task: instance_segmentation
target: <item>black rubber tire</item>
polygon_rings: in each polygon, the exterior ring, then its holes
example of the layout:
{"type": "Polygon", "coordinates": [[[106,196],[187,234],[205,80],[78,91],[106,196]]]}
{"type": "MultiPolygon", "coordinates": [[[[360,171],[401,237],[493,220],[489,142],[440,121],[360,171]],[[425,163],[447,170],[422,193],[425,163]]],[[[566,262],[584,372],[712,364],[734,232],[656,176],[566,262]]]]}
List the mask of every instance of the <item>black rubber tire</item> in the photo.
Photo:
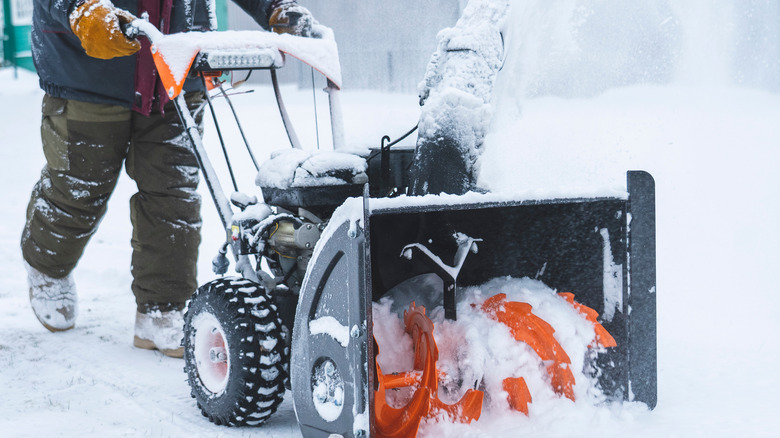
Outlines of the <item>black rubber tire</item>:
{"type": "Polygon", "coordinates": [[[184,341],[184,353],[185,367],[191,392],[203,414],[215,424],[233,426],[257,426],[266,421],[277,409],[282,402],[289,376],[289,350],[276,307],[261,285],[242,278],[225,277],[210,282],[200,287],[192,297],[185,314],[184,341]],[[219,339],[224,340],[225,376],[220,382],[222,389],[215,392],[207,388],[209,379],[202,378],[203,367],[214,365],[200,363],[200,371],[197,357],[203,358],[203,348],[200,346],[196,356],[196,338],[207,334],[197,334],[197,327],[205,328],[204,321],[217,321],[220,327],[219,339]]]}

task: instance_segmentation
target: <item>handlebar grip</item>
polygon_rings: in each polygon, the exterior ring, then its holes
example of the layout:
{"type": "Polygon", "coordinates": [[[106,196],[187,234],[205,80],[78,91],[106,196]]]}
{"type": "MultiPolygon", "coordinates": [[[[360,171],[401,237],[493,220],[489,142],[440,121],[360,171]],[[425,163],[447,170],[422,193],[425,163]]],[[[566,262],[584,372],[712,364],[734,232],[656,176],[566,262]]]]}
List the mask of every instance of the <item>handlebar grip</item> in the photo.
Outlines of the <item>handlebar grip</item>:
{"type": "Polygon", "coordinates": [[[119,26],[120,24],[120,29],[125,36],[129,39],[133,40],[138,38],[141,33],[139,27],[135,24],[135,20],[131,22],[124,22],[120,21],[119,26]]]}

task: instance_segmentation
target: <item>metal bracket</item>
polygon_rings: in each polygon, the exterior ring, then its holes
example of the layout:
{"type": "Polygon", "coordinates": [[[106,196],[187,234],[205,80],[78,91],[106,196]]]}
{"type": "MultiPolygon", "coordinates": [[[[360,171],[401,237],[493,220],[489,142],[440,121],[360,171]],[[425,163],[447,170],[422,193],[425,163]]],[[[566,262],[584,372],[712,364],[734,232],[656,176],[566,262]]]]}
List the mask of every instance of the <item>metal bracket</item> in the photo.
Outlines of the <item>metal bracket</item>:
{"type": "Polygon", "coordinates": [[[484,239],[470,237],[460,233],[456,233],[455,236],[458,246],[454,259],[454,265],[451,266],[444,263],[440,257],[436,255],[425,246],[421,244],[417,243],[406,245],[402,250],[401,256],[411,260],[415,250],[426,256],[426,260],[430,262],[436,274],[441,278],[444,283],[444,289],[443,293],[444,299],[445,318],[452,320],[457,320],[456,304],[457,278],[462,267],[469,252],[477,253],[477,247],[476,242],[480,242],[484,239]]]}

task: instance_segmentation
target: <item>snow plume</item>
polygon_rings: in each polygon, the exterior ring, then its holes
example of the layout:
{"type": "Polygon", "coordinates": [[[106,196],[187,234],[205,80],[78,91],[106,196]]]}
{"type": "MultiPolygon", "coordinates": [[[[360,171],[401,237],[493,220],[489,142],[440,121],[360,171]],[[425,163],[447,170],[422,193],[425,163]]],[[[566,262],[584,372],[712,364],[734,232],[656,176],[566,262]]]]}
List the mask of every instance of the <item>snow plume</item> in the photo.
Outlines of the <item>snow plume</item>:
{"type": "Polygon", "coordinates": [[[718,86],[735,84],[780,89],[780,63],[776,24],[780,8],[777,2],[767,1],[737,2],[733,0],[648,0],[640,2],[628,2],[620,0],[563,0],[552,2],[545,0],[513,0],[504,29],[507,56],[505,65],[497,80],[497,96],[510,100],[551,95],[566,97],[589,97],[615,87],[645,84],[662,84],[677,83],[718,86]]]}
{"type": "Polygon", "coordinates": [[[677,78],[681,82],[689,84],[726,85],[729,81],[729,65],[733,56],[733,40],[735,31],[734,14],[734,4],[730,1],[722,1],[715,7],[711,7],[711,0],[687,0],[683,2],[672,2],[670,5],[680,29],[682,40],[677,78]],[[718,48],[715,50],[703,50],[704,47],[718,48]]]}
{"type": "MultiPolygon", "coordinates": [[[[519,103],[525,95],[537,95],[547,87],[546,82],[559,78],[550,78],[549,74],[570,64],[579,57],[581,50],[576,37],[578,28],[589,14],[587,10],[577,6],[579,0],[568,0],[553,2],[541,0],[513,1],[503,29],[505,49],[504,60],[501,71],[497,76],[494,92],[496,112],[505,119],[515,121],[520,113],[519,103]]],[[[565,82],[577,80],[570,77],[565,82]]]]}

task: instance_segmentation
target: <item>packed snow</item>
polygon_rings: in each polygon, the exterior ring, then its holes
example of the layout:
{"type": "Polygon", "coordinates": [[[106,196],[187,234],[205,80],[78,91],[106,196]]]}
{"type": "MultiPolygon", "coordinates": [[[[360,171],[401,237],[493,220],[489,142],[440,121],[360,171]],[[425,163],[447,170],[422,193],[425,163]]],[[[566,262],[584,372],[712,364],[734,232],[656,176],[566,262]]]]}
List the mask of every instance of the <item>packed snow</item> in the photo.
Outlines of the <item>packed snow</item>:
{"type": "Polygon", "coordinates": [[[336,318],[329,316],[324,316],[311,321],[309,324],[310,335],[322,334],[326,334],[330,336],[345,348],[349,346],[350,334],[350,328],[341,324],[336,318]]]}
{"type": "MultiPolygon", "coordinates": [[[[587,396],[576,402],[539,396],[528,417],[518,413],[489,414],[474,428],[448,423],[425,423],[422,429],[426,436],[539,437],[777,436],[780,346],[773,337],[780,332],[780,299],[775,291],[780,242],[780,179],[776,169],[780,159],[780,100],[776,58],[758,57],[756,47],[778,47],[780,35],[770,32],[733,43],[747,14],[760,24],[778,14],[774,2],[704,2],[650,2],[635,5],[614,1],[571,0],[548,5],[544,0],[529,0],[510,10],[513,33],[504,66],[497,76],[493,118],[480,159],[480,184],[501,196],[544,196],[581,191],[624,191],[626,169],[644,169],[655,176],[657,201],[658,406],[652,412],[638,404],[602,405],[587,396]],[[637,44],[636,30],[662,29],[652,45],[637,44]]],[[[135,306],[131,291],[129,198],[135,186],[126,176],[121,179],[105,217],[73,276],[79,292],[79,316],[74,330],[50,334],[31,312],[19,241],[30,191],[44,162],[39,135],[41,93],[35,75],[3,68],[0,72],[0,167],[0,184],[5,190],[0,271],[5,279],[0,285],[0,428],[5,436],[217,436],[300,437],[289,394],[276,414],[261,428],[226,428],[211,424],[201,415],[189,393],[182,361],[132,347],[135,306]]],[[[381,135],[398,135],[417,123],[420,113],[417,96],[348,90],[342,97],[347,147],[379,146],[381,135]]],[[[260,87],[253,93],[234,96],[235,104],[259,156],[265,157],[288,144],[270,88],[260,87]]],[[[212,279],[211,262],[225,235],[202,183],[204,231],[199,268],[199,283],[212,279]]],[[[311,91],[284,87],[285,101],[297,127],[312,126],[311,91]]],[[[253,194],[255,169],[246,158],[233,161],[240,189],[253,194]]],[[[206,142],[218,173],[225,175],[211,122],[207,122],[206,142]]],[[[314,130],[297,128],[302,144],[311,151],[316,143],[314,130]]],[[[224,133],[240,158],[243,145],[237,133],[224,133]]],[[[361,205],[343,213],[356,222],[361,205]]],[[[227,117],[229,110],[220,99],[217,110],[227,117]]],[[[474,325],[474,336],[490,326],[474,325]]],[[[328,144],[328,133],[320,132],[322,144],[328,144]]]]}

